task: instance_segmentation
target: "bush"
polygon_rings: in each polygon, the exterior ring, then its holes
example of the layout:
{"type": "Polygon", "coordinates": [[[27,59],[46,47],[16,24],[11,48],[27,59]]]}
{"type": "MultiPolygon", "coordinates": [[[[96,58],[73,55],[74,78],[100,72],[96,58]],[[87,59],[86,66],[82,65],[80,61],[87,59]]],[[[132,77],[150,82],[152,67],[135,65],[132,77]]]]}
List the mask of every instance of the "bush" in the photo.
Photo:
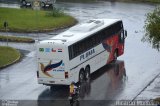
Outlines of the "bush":
{"type": "Polygon", "coordinates": [[[143,41],[147,41],[151,43],[153,48],[156,48],[159,52],[160,48],[160,6],[156,8],[155,9],[153,12],[147,14],[147,18],[145,22],[145,27],[146,33],[142,40],[143,41]]]}
{"type": "Polygon", "coordinates": [[[53,10],[46,13],[47,16],[58,17],[64,16],[65,14],[62,9],[57,8],[53,8],[53,10]]]}
{"type": "Polygon", "coordinates": [[[155,3],[160,3],[160,1],[158,0],[147,0],[148,2],[155,3]]]}

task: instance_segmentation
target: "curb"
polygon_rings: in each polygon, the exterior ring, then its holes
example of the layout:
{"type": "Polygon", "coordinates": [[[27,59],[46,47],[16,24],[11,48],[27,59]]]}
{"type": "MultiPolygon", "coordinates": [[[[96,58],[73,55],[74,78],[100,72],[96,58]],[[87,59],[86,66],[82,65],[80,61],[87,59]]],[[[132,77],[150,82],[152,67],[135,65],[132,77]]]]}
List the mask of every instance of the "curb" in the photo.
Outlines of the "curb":
{"type": "MultiPolygon", "coordinates": [[[[8,42],[21,43],[35,43],[35,40],[29,41],[15,41],[17,40],[13,41],[8,39],[8,42]]],[[[5,39],[0,39],[0,42],[7,42],[7,40],[5,39]]]]}
{"type": "Polygon", "coordinates": [[[22,55],[19,50],[16,49],[19,53],[20,54],[18,58],[17,56],[17,59],[16,59],[12,62],[8,64],[4,65],[0,67],[0,70],[12,65],[18,62],[19,60],[20,62],[20,60],[22,56],[22,55]]]}

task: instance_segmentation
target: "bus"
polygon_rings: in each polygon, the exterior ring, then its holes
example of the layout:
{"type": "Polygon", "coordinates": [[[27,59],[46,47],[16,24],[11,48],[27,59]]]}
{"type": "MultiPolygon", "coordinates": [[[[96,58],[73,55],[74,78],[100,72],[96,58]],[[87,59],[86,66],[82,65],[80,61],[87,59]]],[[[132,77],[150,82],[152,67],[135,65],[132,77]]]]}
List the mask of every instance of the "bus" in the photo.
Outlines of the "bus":
{"type": "Polygon", "coordinates": [[[105,65],[117,59],[117,57],[123,54],[124,52],[124,47],[125,39],[127,36],[127,32],[128,31],[124,30],[122,20],[118,19],[93,19],[87,21],[83,23],[78,24],[70,28],[64,32],[57,35],[49,39],[41,41],[37,44],[37,65],[38,69],[37,73],[38,83],[51,86],[52,85],[69,85],[74,81],[75,83],[79,82],[81,83],[90,77],[91,74],[105,65]]]}

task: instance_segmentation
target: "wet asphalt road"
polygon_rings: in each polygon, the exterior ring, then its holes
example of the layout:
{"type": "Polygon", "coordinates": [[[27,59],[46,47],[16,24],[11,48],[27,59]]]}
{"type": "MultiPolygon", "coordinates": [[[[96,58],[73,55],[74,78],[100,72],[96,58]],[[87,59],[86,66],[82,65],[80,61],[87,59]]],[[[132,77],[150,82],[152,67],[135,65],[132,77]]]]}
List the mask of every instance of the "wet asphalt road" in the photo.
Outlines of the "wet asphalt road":
{"type": "MultiPolygon", "coordinates": [[[[141,42],[141,39],[144,34],[144,29],[143,29],[145,18],[145,14],[153,10],[155,6],[148,4],[124,3],[102,2],[97,3],[88,4],[74,3],[60,3],[56,4],[57,7],[61,7],[68,13],[75,17],[81,22],[87,19],[98,18],[119,18],[123,20],[125,29],[128,31],[128,36],[125,43],[125,52],[123,56],[119,57],[117,62],[108,65],[99,70],[93,74],[91,80],[81,86],[80,100],[90,100],[90,102],[86,101],[80,101],[79,105],[81,106],[85,104],[92,105],[97,105],[101,106],[111,104],[104,100],[132,100],[136,99],[139,94],[145,89],[160,72],[160,53],[151,47],[150,44],[141,42]],[[98,101],[103,100],[105,101],[98,101]]],[[[46,86],[37,84],[36,75],[36,62],[35,58],[36,56],[34,51],[36,46],[33,44],[24,44],[18,45],[14,43],[10,43],[10,46],[30,51],[24,58],[20,63],[18,63],[0,71],[0,100],[10,99],[11,100],[35,100],[33,101],[22,101],[24,106],[31,105],[38,106],[42,106],[47,103],[50,103],[50,105],[69,105],[67,100],[68,96],[68,88],[65,86],[56,87],[52,89],[46,86]]],[[[42,39],[50,37],[47,34],[42,34],[43,36],[42,38],[40,33],[39,38],[42,39]]],[[[33,34],[30,34],[30,36],[36,39],[38,38],[33,34]]],[[[5,43],[0,43],[0,45],[5,45],[5,43]]],[[[26,36],[29,34],[23,34],[26,36]]]]}

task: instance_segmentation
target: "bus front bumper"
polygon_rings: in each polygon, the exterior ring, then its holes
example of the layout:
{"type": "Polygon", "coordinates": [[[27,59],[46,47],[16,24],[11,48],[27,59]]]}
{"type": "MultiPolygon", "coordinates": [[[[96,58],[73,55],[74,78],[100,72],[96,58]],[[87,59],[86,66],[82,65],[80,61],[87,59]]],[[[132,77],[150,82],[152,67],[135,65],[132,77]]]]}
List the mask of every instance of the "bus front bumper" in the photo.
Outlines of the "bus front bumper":
{"type": "Polygon", "coordinates": [[[69,79],[54,79],[42,78],[38,78],[38,82],[39,84],[50,85],[70,85],[72,81],[68,78],[69,79]]]}

